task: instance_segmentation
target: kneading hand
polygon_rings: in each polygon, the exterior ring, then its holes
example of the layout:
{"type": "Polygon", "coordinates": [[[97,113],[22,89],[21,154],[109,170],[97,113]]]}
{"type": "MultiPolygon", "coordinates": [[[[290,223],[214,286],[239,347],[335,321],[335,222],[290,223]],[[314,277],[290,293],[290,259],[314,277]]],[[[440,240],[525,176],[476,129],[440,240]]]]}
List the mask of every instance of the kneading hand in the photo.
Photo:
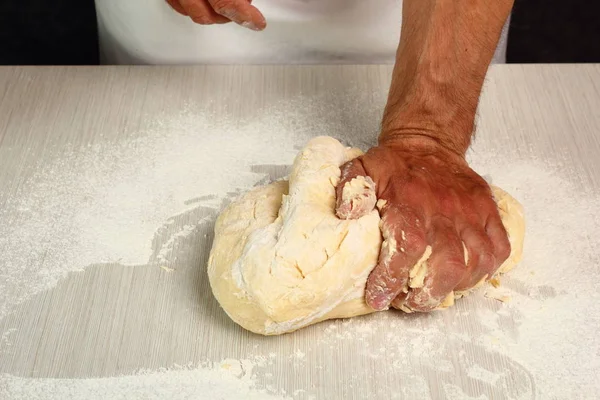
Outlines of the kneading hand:
{"type": "Polygon", "coordinates": [[[464,156],[470,144],[475,125],[475,116],[484,79],[513,0],[488,1],[484,0],[403,0],[401,43],[398,49],[387,103],[383,117],[378,146],[371,149],[363,156],[343,166],[341,180],[337,187],[337,213],[340,218],[357,218],[372,209],[376,193],[383,239],[379,260],[366,283],[366,302],[377,311],[391,307],[427,312],[438,307],[452,291],[469,289],[486,277],[490,278],[510,255],[510,243],[488,184],[468,166],[464,156]],[[419,268],[414,284],[410,278],[411,269],[428,254],[424,278],[419,268]],[[465,262],[465,247],[469,257],[465,262]],[[370,177],[355,180],[359,176],[370,177]]]}
{"type": "Polygon", "coordinates": [[[257,8],[251,5],[252,0],[165,0],[171,5],[173,9],[183,15],[188,16],[195,22],[202,25],[221,24],[227,23],[232,21],[240,25],[253,30],[263,30],[266,26],[265,18],[257,8]]]}
{"type": "Polygon", "coordinates": [[[381,219],[381,229],[384,241],[378,263],[368,279],[366,291],[366,302],[375,309],[381,310],[391,306],[408,308],[415,311],[430,311],[437,307],[453,291],[471,288],[484,278],[491,277],[510,254],[510,244],[488,184],[466,164],[464,157],[427,138],[406,137],[384,142],[342,167],[342,178],[337,187],[337,213],[340,218],[359,218],[372,208],[372,184],[364,184],[362,193],[350,182],[358,176],[370,177],[374,183],[381,219]],[[413,289],[408,287],[410,270],[424,254],[428,245],[432,250],[423,287],[413,289]],[[468,264],[465,265],[463,242],[468,252],[468,264]],[[353,188],[344,193],[344,187],[353,188]]]}

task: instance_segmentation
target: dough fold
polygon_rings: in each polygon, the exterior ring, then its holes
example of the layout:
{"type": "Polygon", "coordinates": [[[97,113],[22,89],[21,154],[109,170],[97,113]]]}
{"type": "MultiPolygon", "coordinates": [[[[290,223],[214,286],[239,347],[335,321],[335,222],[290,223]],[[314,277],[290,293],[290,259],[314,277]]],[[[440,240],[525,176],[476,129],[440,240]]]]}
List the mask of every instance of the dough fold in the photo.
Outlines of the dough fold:
{"type": "MultiPolygon", "coordinates": [[[[351,317],[374,312],[364,301],[364,292],[367,278],[377,262],[382,242],[379,226],[379,215],[376,209],[358,220],[341,220],[335,214],[335,187],[340,178],[340,165],[362,154],[360,150],[345,147],[335,139],[328,137],[319,137],[310,141],[295,159],[289,181],[280,181],[252,190],[228,206],[216,220],[215,237],[208,264],[208,274],[213,293],[224,310],[236,323],[253,332],[265,335],[275,335],[289,332],[327,319],[351,317]]],[[[511,256],[500,269],[503,273],[513,267],[521,258],[524,230],[523,212],[519,203],[500,189],[493,188],[503,222],[508,231],[512,247],[511,256]]],[[[453,299],[447,299],[446,305],[453,303],[453,299]]]]}

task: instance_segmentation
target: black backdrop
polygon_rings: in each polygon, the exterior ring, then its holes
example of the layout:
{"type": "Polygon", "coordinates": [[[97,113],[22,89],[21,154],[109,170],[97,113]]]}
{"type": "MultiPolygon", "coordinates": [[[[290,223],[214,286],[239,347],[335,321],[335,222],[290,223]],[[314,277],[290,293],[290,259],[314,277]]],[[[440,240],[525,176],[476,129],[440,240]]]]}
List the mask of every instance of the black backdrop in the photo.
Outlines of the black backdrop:
{"type": "MultiPolygon", "coordinates": [[[[0,0],[0,64],[27,64],[44,65],[97,64],[99,60],[94,5],[94,0],[0,0]]],[[[600,0],[516,0],[510,27],[507,57],[507,62],[522,63],[571,62],[600,62],[600,0]]]]}

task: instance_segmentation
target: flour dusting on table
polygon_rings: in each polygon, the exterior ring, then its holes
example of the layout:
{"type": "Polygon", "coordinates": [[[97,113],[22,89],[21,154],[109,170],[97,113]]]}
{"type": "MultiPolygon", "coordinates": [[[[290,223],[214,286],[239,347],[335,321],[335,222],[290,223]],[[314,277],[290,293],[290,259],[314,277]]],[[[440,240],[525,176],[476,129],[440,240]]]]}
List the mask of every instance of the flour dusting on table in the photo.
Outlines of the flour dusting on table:
{"type": "MultiPolygon", "coordinates": [[[[315,399],[326,390],[343,398],[459,398],[569,399],[600,391],[598,380],[600,345],[597,329],[600,325],[598,283],[600,279],[600,193],[577,191],[574,172],[535,161],[534,156],[522,158],[484,149],[477,142],[470,157],[476,171],[488,176],[524,204],[527,226],[523,262],[500,281],[499,291],[512,299],[505,303],[484,296],[485,288],[448,310],[425,315],[390,312],[350,320],[323,323],[284,337],[269,338],[269,344],[238,329],[227,352],[205,364],[132,374],[128,376],[81,379],[33,379],[0,373],[0,398],[18,399],[157,399],[161,398],[194,399],[269,399],[276,398],[315,399]],[[361,390],[357,382],[368,382],[368,393],[361,390]],[[389,388],[400,385],[400,391],[390,394],[389,388]],[[339,365],[342,358],[354,366],[339,365]]],[[[137,133],[122,141],[69,151],[57,150],[50,163],[37,165],[37,172],[23,183],[15,198],[4,199],[5,207],[0,210],[0,321],[20,303],[53,286],[67,274],[100,263],[164,267],[165,275],[178,273],[167,264],[181,253],[177,243],[193,238],[201,225],[210,224],[224,203],[238,193],[271,178],[260,165],[288,165],[308,138],[322,133],[349,138],[350,144],[369,147],[363,124],[348,132],[347,118],[366,118],[350,104],[348,110],[305,106],[304,113],[322,122],[305,123],[310,119],[297,117],[290,105],[269,113],[268,117],[230,128],[188,111],[176,116],[159,118],[150,130],[137,133]],[[200,208],[209,209],[194,221],[180,226],[173,222],[181,215],[200,208]]],[[[0,331],[0,357],[13,355],[15,338],[27,331],[0,331]]],[[[378,119],[371,111],[374,131],[378,119]]]]}
{"type": "Polygon", "coordinates": [[[141,371],[135,375],[104,378],[76,379],[29,379],[0,374],[0,398],[14,400],[66,400],[75,399],[98,400],[162,400],[166,399],[191,400],[243,399],[248,400],[286,400],[292,397],[255,387],[255,378],[253,374],[254,361],[248,360],[233,360],[229,359],[216,363],[206,363],[198,368],[178,367],[156,371],[141,371]]]}
{"type": "MultiPolygon", "coordinates": [[[[288,164],[309,134],[301,132],[292,135],[279,114],[232,129],[225,123],[212,122],[205,116],[186,111],[179,116],[156,120],[153,128],[118,143],[96,144],[74,151],[55,150],[57,154],[37,166],[35,174],[24,181],[14,196],[7,199],[0,211],[0,252],[3,256],[0,262],[0,319],[10,311],[11,306],[22,302],[34,294],[52,287],[68,272],[75,271],[92,264],[117,263],[124,265],[142,265],[148,263],[153,252],[152,237],[173,216],[200,206],[211,207],[218,210],[226,197],[250,188],[266,175],[250,171],[253,164],[288,164]],[[269,151],[275,142],[279,151],[269,151]]],[[[170,242],[161,244],[160,257],[164,257],[177,238],[173,237],[170,242]]],[[[180,237],[193,228],[188,227],[177,233],[180,237]]]]}

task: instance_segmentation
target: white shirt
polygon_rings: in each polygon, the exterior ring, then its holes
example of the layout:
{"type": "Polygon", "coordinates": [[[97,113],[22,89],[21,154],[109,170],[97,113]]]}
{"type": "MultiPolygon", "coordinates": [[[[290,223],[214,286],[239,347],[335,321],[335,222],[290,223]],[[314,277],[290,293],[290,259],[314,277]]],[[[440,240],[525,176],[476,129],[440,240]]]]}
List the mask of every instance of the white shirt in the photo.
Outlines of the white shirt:
{"type": "MultiPolygon", "coordinates": [[[[191,64],[195,63],[244,64],[383,63],[393,63],[400,36],[401,14],[401,0],[256,0],[252,3],[263,13],[267,21],[267,28],[261,32],[252,31],[234,24],[201,26],[178,14],[163,0],[96,0],[96,5],[102,61],[109,64],[191,64]]],[[[494,58],[494,62],[505,62],[506,28],[494,58]]]]}

